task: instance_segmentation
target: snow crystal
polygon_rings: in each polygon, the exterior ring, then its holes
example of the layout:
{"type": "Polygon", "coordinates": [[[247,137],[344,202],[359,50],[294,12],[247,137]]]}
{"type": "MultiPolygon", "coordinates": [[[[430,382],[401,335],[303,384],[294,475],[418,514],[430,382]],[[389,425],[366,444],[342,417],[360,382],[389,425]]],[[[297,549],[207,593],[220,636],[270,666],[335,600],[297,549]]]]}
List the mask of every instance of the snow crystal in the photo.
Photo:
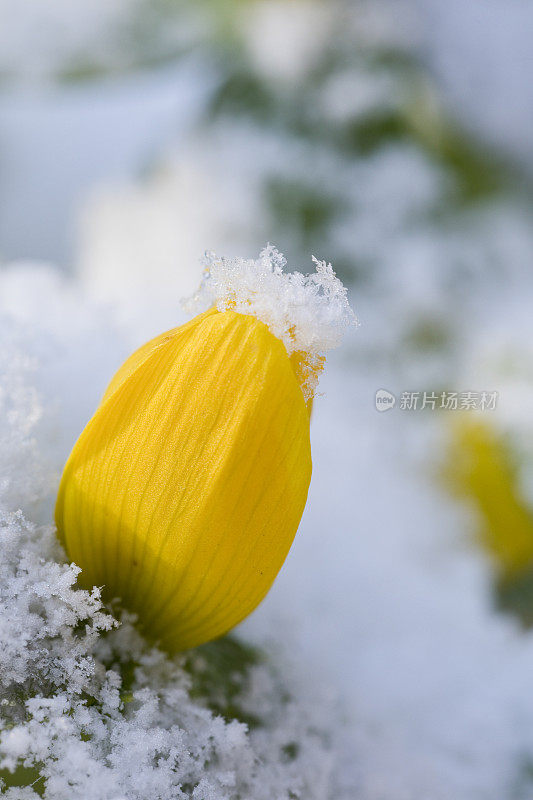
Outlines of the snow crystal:
{"type": "Polygon", "coordinates": [[[339,345],[344,332],[349,326],[357,323],[348,301],[346,289],[333,270],[332,265],[313,257],[317,272],[306,276],[299,272],[285,273],[286,259],[275,247],[269,245],[260,252],[259,259],[219,258],[211,252],[205,254],[205,276],[199,291],[187,304],[188,309],[200,304],[206,306],[215,304],[219,311],[233,310],[242,314],[252,315],[266,324],[274,335],[283,341],[289,355],[296,353],[303,353],[299,376],[306,401],[314,395],[326,353],[339,345]]]}

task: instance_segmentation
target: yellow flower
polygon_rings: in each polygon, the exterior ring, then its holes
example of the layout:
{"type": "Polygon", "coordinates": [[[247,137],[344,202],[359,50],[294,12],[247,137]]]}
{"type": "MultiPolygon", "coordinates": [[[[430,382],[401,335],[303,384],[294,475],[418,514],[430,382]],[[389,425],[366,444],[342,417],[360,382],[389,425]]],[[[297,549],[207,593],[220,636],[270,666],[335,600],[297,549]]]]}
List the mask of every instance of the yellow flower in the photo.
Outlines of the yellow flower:
{"type": "Polygon", "coordinates": [[[447,472],[456,490],[471,501],[478,512],[480,540],[493,557],[501,576],[510,579],[530,569],[533,564],[533,517],[519,489],[519,479],[511,452],[504,439],[487,423],[477,418],[464,417],[452,430],[452,444],[447,472]]]}
{"type": "Polygon", "coordinates": [[[302,291],[313,298],[317,308],[304,311],[318,329],[321,306],[327,305],[327,329],[336,313],[343,325],[351,315],[342,286],[328,265],[318,264],[318,272],[307,285],[297,273],[282,276],[278,253],[270,248],[259,262],[240,262],[239,274],[234,262],[213,262],[211,280],[224,276],[227,291],[209,311],[145,344],[118,370],[95,413],[78,440],[65,466],[56,506],[56,528],[70,558],[82,568],[80,584],[103,586],[106,598],[121,598],[125,606],[137,612],[143,630],[169,650],[183,650],[221,635],[245,618],[264,598],[286,558],[304,510],[311,476],[310,413],[312,390],[325,357],[304,350],[301,344],[315,339],[304,326],[302,291]],[[254,313],[254,304],[267,302],[260,290],[268,276],[280,290],[279,301],[269,299],[270,318],[276,306],[283,310],[279,320],[280,339],[254,313]],[[244,272],[248,287],[252,267],[259,275],[258,289],[244,290],[235,276],[244,272]],[[298,325],[288,324],[292,307],[298,325]]]}

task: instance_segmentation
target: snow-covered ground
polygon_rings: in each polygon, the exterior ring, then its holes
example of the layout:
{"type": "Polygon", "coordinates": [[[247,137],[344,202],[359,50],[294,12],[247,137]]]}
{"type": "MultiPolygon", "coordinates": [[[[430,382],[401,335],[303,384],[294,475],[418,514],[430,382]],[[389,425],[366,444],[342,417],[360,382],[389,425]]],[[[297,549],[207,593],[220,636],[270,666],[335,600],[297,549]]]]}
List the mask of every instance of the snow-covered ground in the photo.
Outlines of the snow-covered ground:
{"type": "MultiPolygon", "coordinates": [[[[277,653],[277,664],[292,663],[290,680],[298,687],[294,720],[277,717],[277,742],[292,734],[301,738],[307,756],[294,767],[309,788],[309,776],[318,783],[301,796],[323,798],[339,781],[338,795],[359,800],[401,800],[414,797],[494,800],[529,796],[528,762],[533,755],[533,705],[529,688],[533,641],[512,617],[497,614],[491,606],[491,565],[470,540],[471,519],[445,495],[435,475],[442,444],[442,417],[395,408],[385,413],[376,412],[374,394],[379,387],[401,393],[397,373],[363,366],[357,354],[359,331],[354,331],[345,351],[331,357],[313,413],[314,472],[309,502],[295,544],[270,595],[239,631],[242,638],[277,653]],[[306,726],[320,724],[336,743],[333,754],[306,740],[306,726]],[[317,699],[316,691],[332,691],[342,702],[345,729],[335,707],[317,699]],[[315,722],[307,722],[308,702],[315,710],[315,722]],[[316,758],[322,765],[319,772],[309,772],[316,758]]],[[[94,407],[108,379],[138,334],[134,320],[117,322],[111,310],[86,301],[79,287],[54,270],[16,265],[3,273],[1,286],[4,353],[9,355],[3,373],[4,434],[16,431],[3,447],[4,504],[12,512],[21,506],[29,521],[49,523],[58,476],[69,447],[94,407]]],[[[135,736],[156,726],[164,753],[173,740],[163,733],[170,721],[191,727],[190,736],[205,735],[183,717],[194,710],[182,707],[181,716],[169,710],[131,722],[116,741],[117,771],[105,772],[117,792],[136,798],[133,774],[117,754],[135,736]]],[[[213,746],[223,750],[227,774],[237,769],[239,787],[251,778],[242,760],[256,746],[265,764],[261,779],[272,792],[283,792],[288,776],[260,742],[230,744],[223,728],[213,746]]],[[[91,755],[78,753],[77,771],[95,770],[107,747],[105,738],[91,755]]],[[[29,534],[48,559],[55,554],[44,535],[29,534]]],[[[73,749],[54,750],[62,777],[73,749]]],[[[224,797],[217,771],[204,780],[213,780],[212,798],[224,797]]],[[[28,741],[11,737],[6,751],[24,752],[28,741]]],[[[154,692],[163,679],[157,670],[144,678],[154,692]]],[[[37,578],[56,591],[44,564],[37,578]]],[[[21,606],[9,622],[20,626],[25,610],[21,606]]],[[[74,740],[77,727],[90,724],[81,718],[68,735],[74,740]]],[[[63,582],[62,603],[73,603],[63,582]]],[[[263,797],[255,783],[250,798],[263,797]]],[[[4,643],[11,641],[4,618],[4,643]]],[[[252,695],[249,709],[260,707],[252,695]]],[[[11,519],[11,531],[21,523],[11,519]]],[[[29,650],[29,667],[36,669],[29,650]]],[[[122,794],[94,794],[99,798],[122,794]]]]}
{"type": "Polygon", "coordinates": [[[194,798],[212,800],[311,797],[321,800],[329,794],[349,798],[348,777],[339,765],[351,750],[337,698],[317,669],[303,680],[304,666],[283,634],[261,644],[267,663],[246,645],[224,644],[170,659],[146,645],[126,619],[118,630],[103,636],[115,623],[100,606],[97,588],[91,593],[73,589],[78,569],[64,562],[51,522],[60,472],[73,442],[91,413],[108,380],[127,352],[127,341],[109,310],[91,304],[81,290],[59,271],[43,264],[20,264],[4,269],[0,276],[1,390],[0,533],[1,550],[0,626],[2,645],[0,660],[0,779],[7,780],[6,798],[25,800],[41,795],[58,800],[83,796],[93,800],[194,798]],[[15,769],[15,784],[7,771],[15,769]]]}
{"type": "MultiPolygon", "coordinates": [[[[169,696],[169,682],[186,680],[180,667],[156,660],[126,624],[116,647],[139,647],[138,659],[158,664],[138,677],[154,692],[161,690],[169,704],[156,715],[147,696],[139,700],[146,716],[124,726],[114,743],[103,734],[89,764],[97,776],[98,800],[172,798],[178,778],[164,773],[160,783],[135,785],[135,763],[122,754],[154,729],[170,764],[168,727],[181,724],[183,748],[209,747],[222,766],[201,777],[201,758],[195,755],[179,775],[185,784],[206,777],[194,800],[275,798],[372,800],[529,800],[533,795],[533,702],[530,691],[533,639],[516,618],[493,607],[496,566],[474,539],[475,515],[449,495],[440,473],[456,411],[410,411],[399,407],[403,391],[498,391],[498,407],[481,418],[521,443],[521,485],[531,508],[531,316],[533,241],[529,195],[515,191],[512,176],[489,188],[481,181],[491,159],[471,173],[468,159],[479,152],[441,148],[444,126],[433,86],[399,67],[371,69],[373,48],[422,48],[472,129],[528,163],[529,84],[524,80],[531,9],[524,3],[411,3],[418,15],[413,26],[398,23],[403,3],[369,3],[339,44],[354,56],[316,85],[313,72],[338,29],[330,8],[309,0],[286,7],[268,0],[243,13],[240,26],[247,67],[280,102],[269,117],[254,117],[254,106],[229,110],[190,133],[212,73],[192,72],[176,122],[174,93],[157,77],[152,109],[136,94],[135,114],[123,115],[108,144],[106,166],[98,142],[87,153],[87,164],[58,172],[54,196],[54,164],[28,162],[23,147],[39,161],[36,108],[26,126],[11,125],[27,96],[5,96],[0,120],[22,159],[10,159],[14,183],[0,187],[0,200],[10,210],[0,248],[16,254],[19,242],[47,243],[40,255],[70,253],[70,277],[53,266],[4,265],[0,274],[0,317],[2,344],[0,498],[9,513],[21,508],[30,522],[49,525],[62,463],[115,370],[134,347],[185,319],[178,302],[200,283],[202,251],[253,257],[268,238],[298,255],[339,258],[361,326],[328,361],[311,421],[314,469],[308,505],[291,553],[267,599],[238,630],[240,638],[272,653],[276,678],[259,671],[244,701],[249,714],[273,712],[263,732],[219,725],[205,713],[199,725],[190,721],[199,709],[188,696],[169,696]],[[390,125],[407,115],[408,126],[369,151],[329,149],[319,125],[336,134],[378,111],[390,125]],[[298,137],[282,115],[304,95],[309,137],[298,137]],[[374,393],[382,388],[396,394],[395,409],[377,412],[374,393]],[[279,756],[295,738],[302,748],[299,758],[279,756]],[[315,221],[317,233],[307,234],[298,203],[315,221]],[[43,173],[50,191],[32,200],[32,174],[42,191],[43,173]],[[275,703],[287,688],[294,699],[289,712],[275,703]],[[333,205],[317,205],[309,186],[333,205]],[[45,209],[55,226],[37,222],[45,209]]],[[[27,560],[43,588],[38,610],[53,632],[58,619],[75,623],[71,608],[89,601],[73,598],[51,532],[26,534],[21,519],[9,518],[10,546],[5,585],[14,578],[20,537],[29,542],[27,560]]],[[[76,116],[77,153],[98,124],[98,104],[76,116]]],[[[107,677],[93,690],[112,717],[116,694],[107,677]]],[[[105,642],[86,649],[97,672],[111,663],[105,642]]],[[[44,44],[27,66],[34,73],[51,73],[44,44]]],[[[87,90],[103,101],[97,86],[59,91],[78,105],[87,90]]],[[[86,766],[88,756],[75,749],[59,751],[61,779],[74,752],[86,766]]],[[[0,621],[6,642],[27,609],[0,621]]],[[[83,647],[71,672],[86,691],[83,647]]],[[[47,130],[52,155],[62,151],[58,125],[47,130]]],[[[12,754],[30,747],[27,735],[11,737],[12,754]]],[[[69,740],[73,745],[84,723],[78,707],[69,740]]],[[[58,783],[54,800],[70,800],[68,785],[58,783]]],[[[41,663],[30,646],[22,671],[41,663]]],[[[65,41],[65,51],[84,45],[76,36],[65,41]]],[[[3,61],[20,53],[14,40],[3,61]]]]}
{"type": "Polygon", "coordinates": [[[322,383],[326,396],[316,402],[314,424],[314,474],[309,504],[296,543],[271,595],[244,628],[251,636],[255,625],[292,616],[292,635],[313,666],[325,675],[335,676],[355,733],[354,756],[358,791],[353,797],[368,800],[424,797],[460,800],[529,797],[533,788],[528,782],[527,769],[533,746],[533,709],[528,690],[533,652],[533,640],[513,617],[500,616],[492,607],[491,566],[471,541],[471,518],[439,489],[435,465],[443,442],[431,414],[422,423],[413,412],[396,409],[380,414],[374,408],[374,392],[383,376],[350,377],[336,364],[322,383]]]}

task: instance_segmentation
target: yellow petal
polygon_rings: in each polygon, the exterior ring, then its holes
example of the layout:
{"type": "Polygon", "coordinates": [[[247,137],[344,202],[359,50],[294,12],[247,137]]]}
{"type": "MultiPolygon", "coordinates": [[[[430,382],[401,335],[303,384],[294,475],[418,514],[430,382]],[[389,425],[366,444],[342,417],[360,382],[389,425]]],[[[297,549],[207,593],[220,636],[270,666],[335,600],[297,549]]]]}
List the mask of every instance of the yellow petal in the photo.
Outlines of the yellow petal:
{"type": "Polygon", "coordinates": [[[140,366],[153,351],[170,339],[183,334],[192,328],[200,324],[208,316],[213,313],[216,313],[216,309],[212,308],[183,325],[159,335],[143,345],[128,358],[115,374],[108,386],[101,401],[104,402],[123,382],[127,378],[140,366]]]}
{"type": "Polygon", "coordinates": [[[101,404],[76,444],[63,473],[56,509],[57,527],[70,558],[82,567],[82,585],[104,585],[107,597],[121,597],[126,605],[137,612],[144,630],[172,651],[187,648],[223,634],[250,613],[265,596],[288,553],[305,505],[311,473],[308,411],[285,346],[256,318],[229,311],[221,313],[213,310],[147,344],[130,358],[113,379],[101,404]]]}

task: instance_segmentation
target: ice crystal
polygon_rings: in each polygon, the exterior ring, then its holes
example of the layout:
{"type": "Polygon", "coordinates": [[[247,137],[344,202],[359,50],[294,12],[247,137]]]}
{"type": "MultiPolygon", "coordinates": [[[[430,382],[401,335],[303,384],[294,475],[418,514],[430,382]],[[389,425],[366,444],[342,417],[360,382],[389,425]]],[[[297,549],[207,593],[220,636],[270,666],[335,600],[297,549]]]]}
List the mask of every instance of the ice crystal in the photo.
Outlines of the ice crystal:
{"type": "Polygon", "coordinates": [[[306,400],[314,395],[325,354],[338,346],[347,327],[357,322],[347,298],[347,291],[333,270],[332,265],[312,257],[317,272],[306,276],[299,272],[284,272],[287,263],[285,257],[271,244],[262,250],[258,259],[229,258],[219,257],[209,251],[204,258],[204,279],[198,293],[188,302],[187,307],[216,305],[219,311],[233,310],[242,314],[252,315],[266,324],[274,335],[283,341],[289,355],[302,353],[300,369],[302,388],[306,400]]]}

